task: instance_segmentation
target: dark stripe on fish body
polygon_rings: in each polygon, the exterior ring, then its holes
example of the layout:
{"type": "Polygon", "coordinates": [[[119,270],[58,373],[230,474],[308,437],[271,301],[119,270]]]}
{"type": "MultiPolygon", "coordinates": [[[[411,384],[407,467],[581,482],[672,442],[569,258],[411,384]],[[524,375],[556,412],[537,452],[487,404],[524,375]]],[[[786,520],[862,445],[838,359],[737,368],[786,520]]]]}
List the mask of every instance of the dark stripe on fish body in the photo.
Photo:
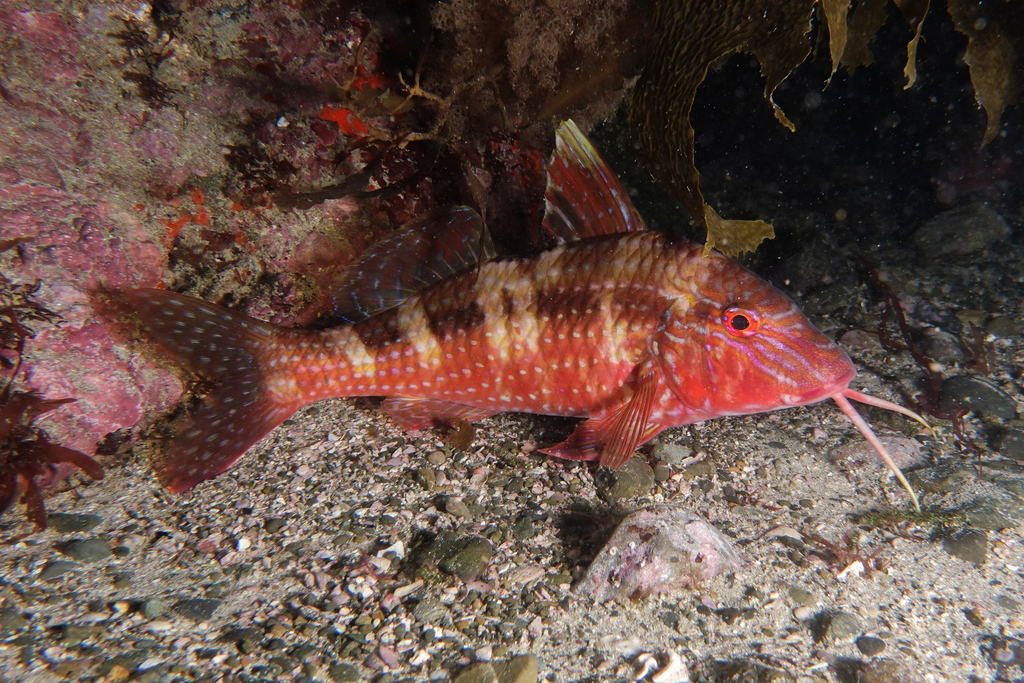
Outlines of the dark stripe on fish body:
{"type": "Polygon", "coordinates": [[[503,287],[501,293],[501,302],[502,306],[500,314],[505,320],[511,319],[516,313],[518,309],[515,300],[515,294],[507,287],[503,287]]]}
{"type": "Polygon", "coordinates": [[[475,301],[459,301],[447,306],[440,305],[435,308],[431,306],[426,307],[427,319],[429,328],[434,337],[440,340],[444,340],[456,335],[469,334],[484,324],[486,315],[475,301]]]}
{"type": "Polygon", "coordinates": [[[398,314],[397,309],[392,309],[356,325],[355,328],[361,341],[368,351],[378,351],[384,348],[401,343],[405,340],[405,336],[398,322],[398,314]]]}

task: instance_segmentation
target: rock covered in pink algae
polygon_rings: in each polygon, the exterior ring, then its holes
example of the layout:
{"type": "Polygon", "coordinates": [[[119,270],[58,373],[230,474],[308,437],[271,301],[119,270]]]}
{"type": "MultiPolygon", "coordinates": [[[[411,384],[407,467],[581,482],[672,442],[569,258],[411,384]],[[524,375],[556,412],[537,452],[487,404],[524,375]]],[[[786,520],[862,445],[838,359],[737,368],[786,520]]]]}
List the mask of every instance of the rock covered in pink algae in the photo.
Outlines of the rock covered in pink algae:
{"type": "Polygon", "coordinates": [[[643,509],[626,516],[575,587],[578,594],[591,596],[598,600],[639,600],[645,596],[681,590],[725,572],[738,570],[744,563],[744,559],[727,538],[706,520],[689,509],[663,503],[643,509]]]}

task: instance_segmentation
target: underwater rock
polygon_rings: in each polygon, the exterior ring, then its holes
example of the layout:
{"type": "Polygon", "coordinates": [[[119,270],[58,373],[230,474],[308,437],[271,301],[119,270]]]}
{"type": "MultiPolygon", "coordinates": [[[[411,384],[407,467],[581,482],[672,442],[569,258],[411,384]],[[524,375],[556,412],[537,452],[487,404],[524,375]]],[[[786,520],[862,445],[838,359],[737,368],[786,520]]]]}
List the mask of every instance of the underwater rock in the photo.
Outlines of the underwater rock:
{"type": "Polygon", "coordinates": [[[940,410],[950,410],[956,406],[963,406],[981,417],[1007,420],[1014,419],[1017,414],[1017,404],[1013,397],[987,381],[975,377],[955,376],[943,381],[939,406],[940,410]]]}
{"type": "Polygon", "coordinates": [[[589,595],[600,601],[615,599],[620,601],[641,599],[647,596],[681,590],[728,571],[736,571],[745,561],[729,540],[705,519],[688,509],[662,503],[633,513],[624,519],[574,588],[576,594],[589,595]]]}
{"type": "Polygon", "coordinates": [[[796,683],[796,677],[779,667],[776,662],[772,661],[768,658],[763,662],[753,658],[738,658],[726,661],[714,660],[703,662],[698,666],[693,680],[702,682],[715,683],[796,683]]]}
{"type": "Polygon", "coordinates": [[[981,251],[1010,236],[1010,229],[1000,214],[983,202],[946,211],[934,217],[922,225],[915,233],[913,237],[916,247],[928,258],[937,258],[954,255],[968,255],[981,251]]]}
{"type": "Polygon", "coordinates": [[[482,574],[489,564],[493,553],[493,544],[485,538],[473,535],[459,536],[449,533],[443,533],[436,539],[429,549],[429,557],[434,562],[445,572],[461,579],[466,582],[473,581],[482,574]]]}
{"type": "MultiPolygon", "coordinates": [[[[851,469],[857,471],[872,471],[885,469],[885,465],[878,456],[876,451],[866,442],[857,441],[837,448],[829,452],[828,457],[832,462],[843,462],[851,469]]],[[[880,440],[884,445],[898,467],[902,469],[908,469],[927,463],[927,454],[922,451],[918,441],[904,437],[892,436],[880,436],[880,440]]]]}
{"type": "Polygon", "coordinates": [[[633,498],[647,496],[650,492],[655,482],[654,472],[644,459],[637,457],[633,457],[624,464],[621,468],[607,473],[607,478],[599,483],[598,489],[599,495],[612,505],[633,498]]]}
{"type": "Polygon", "coordinates": [[[988,531],[966,528],[953,533],[943,540],[943,549],[951,555],[980,566],[985,564],[987,560],[988,540],[988,531]]]}
{"type": "Polygon", "coordinates": [[[1009,429],[996,432],[989,441],[989,447],[994,450],[999,452],[1003,457],[1019,461],[1024,461],[1024,430],[1018,429],[1009,429]]]}

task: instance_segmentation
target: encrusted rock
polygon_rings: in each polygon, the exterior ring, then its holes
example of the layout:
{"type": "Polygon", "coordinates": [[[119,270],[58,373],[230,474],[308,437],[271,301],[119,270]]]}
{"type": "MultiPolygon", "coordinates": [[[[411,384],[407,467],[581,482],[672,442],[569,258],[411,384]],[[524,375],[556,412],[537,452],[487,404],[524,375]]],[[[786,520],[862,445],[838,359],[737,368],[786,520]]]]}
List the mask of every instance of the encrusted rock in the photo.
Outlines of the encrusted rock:
{"type": "Polygon", "coordinates": [[[983,202],[942,212],[923,224],[914,234],[914,243],[920,251],[930,258],[937,258],[946,256],[970,254],[980,251],[1009,236],[1011,231],[1004,219],[993,209],[983,202]]]}
{"type": "Polygon", "coordinates": [[[648,595],[684,589],[701,580],[709,580],[720,573],[739,569],[745,562],[728,539],[706,520],[688,509],[666,504],[660,504],[634,512],[623,520],[575,587],[577,593],[592,596],[599,600],[618,599],[639,599],[648,595]]]}
{"type": "Polygon", "coordinates": [[[984,565],[987,559],[988,541],[988,531],[968,528],[957,531],[943,540],[943,548],[949,554],[977,565],[984,565]]]}

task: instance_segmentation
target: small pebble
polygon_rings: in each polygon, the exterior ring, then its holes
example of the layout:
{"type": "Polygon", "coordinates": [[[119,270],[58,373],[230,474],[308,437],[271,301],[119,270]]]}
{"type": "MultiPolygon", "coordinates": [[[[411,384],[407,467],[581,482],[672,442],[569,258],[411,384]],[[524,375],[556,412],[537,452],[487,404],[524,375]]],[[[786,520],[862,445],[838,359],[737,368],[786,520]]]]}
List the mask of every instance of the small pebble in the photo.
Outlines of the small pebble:
{"type": "Polygon", "coordinates": [[[82,565],[74,562],[60,560],[49,562],[38,575],[39,580],[46,581],[55,580],[64,574],[82,565]]]}
{"type": "Polygon", "coordinates": [[[663,443],[659,442],[653,448],[651,454],[654,458],[668,465],[678,465],[688,458],[692,457],[694,452],[691,448],[679,444],[671,443],[663,443]]]}
{"type": "Polygon", "coordinates": [[[617,470],[611,472],[599,487],[599,494],[607,501],[612,504],[638,497],[647,496],[655,484],[655,473],[643,458],[633,457],[617,470]]]}
{"type": "Polygon", "coordinates": [[[453,683],[498,683],[498,679],[496,671],[490,662],[480,662],[471,664],[460,671],[453,680],[453,683]]]}
{"type": "Polygon", "coordinates": [[[840,611],[827,611],[819,614],[815,617],[814,622],[810,627],[817,641],[832,641],[839,640],[860,634],[863,628],[858,618],[851,614],[840,611]]]}
{"type": "Polygon", "coordinates": [[[218,607],[221,605],[222,601],[213,599],[183,599],[174,604],[173,611],[182,616],[197,622],[205,621],[211,618],[218,607]]]}
{"type": "Polygon", "coordinates": [[[75,560],[85,563],[91,563],[101,561],[111,557],[112,553],[111,549],[108,543],[104,539],[94,537],[87,539],[73,541],[64,547],[63,553],[75,560]]]}
{"type": "Polygon", "coordinates": [[[0,631],[11,632],[23,628],[29,624],[29,620],[17,610],[5,607],[0,608],[0,631]]]}
{"type": "Polygon", "coordinates": [[[148,619],[153,620],[165,614],[167,610],[167,604],[163,599],[157,598],[144,600],[141,610],[144,616],[148,619]]]}
{"type": "Polygon", "coordinates": [[[65,533],[84,532],[93,529],[104,520],[101,516],[93,514],[59,513],[50,513],[47,517],[47,528],[59,533],[65,533]]]}
{"type": "Polygon", "coordinates": [[[876,637],[864,635],[856,639],[855,643],[859,651],[867,656],[873,656],[881,653],[886,647],[884,640],[876,637]]]}
{"type": "Polygon", "coordinates": [[[793,609],[793,615],[796,620],[800,622],[808,622],[814,615],[813,609],[806,606],[801,606],[793,609]]]}
{"type": "Polygon", "coordinates": [[[272,517],[266,519],[264,523],[264,530],[271,534],[275,534],[286,526],[286,520],[279,517],[272,517]]]}

